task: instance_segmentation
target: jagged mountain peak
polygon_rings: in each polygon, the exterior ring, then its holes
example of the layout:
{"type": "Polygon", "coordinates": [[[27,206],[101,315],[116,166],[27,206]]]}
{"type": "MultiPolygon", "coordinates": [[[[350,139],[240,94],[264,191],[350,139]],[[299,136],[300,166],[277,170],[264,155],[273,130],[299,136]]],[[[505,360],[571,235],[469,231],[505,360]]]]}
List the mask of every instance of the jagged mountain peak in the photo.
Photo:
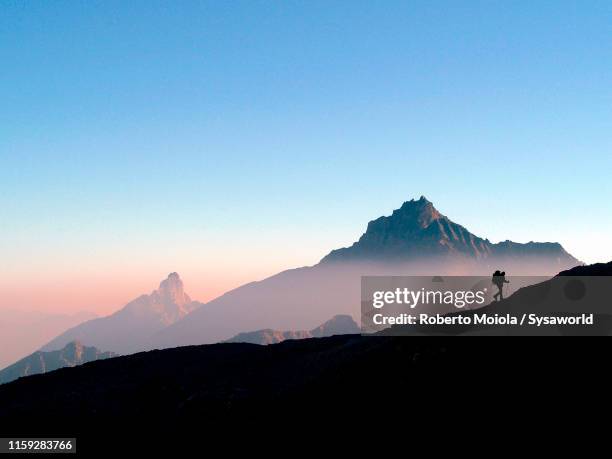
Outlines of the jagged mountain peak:
{"type": "Polygon", "coordinates": [[[182,306],[192,301],[186,293],[185,295],[183,283],[178,273],[172,271],[166,279],[161,282],[159,288],[156,292],[161,298],[163,302],[175,304],[181,306],[182,306]]]}
{"type": "Polygon", "coordinates": [[[44,346],[42,351],[51,351],[63,348],[67,343],[78,340],[87,346],[91,346],[123,354],[143,350],[150,337],[163,328],[176,322],[202,304],[192,300],[184,291],[183,283],[180,277],[176,272],[172,272],[159,284],[159,288],[150,293],[139,296],[111,315],[85,322],[66,331],[44,346]]]}
{"type": "Polygon", "coordinates": [[[382,216],[369,222],[365,233],[351,247],[334,250],[321,261],[325,263],[332,261],[372,261],[394,261],[421,256],[437,256],[450,254],[464,254],[470,257],[482,258],[488,251],[485,241],[468,232],[464,227],[453,222],[437,210],[435,206],[424,196],[404,202],[400,208],[394,210],[390,216],[382,216]]]}
{"type": "Polygon", "coordinates": [[[425,196],[421,196],[419,200],[412,200],[404,202],[400,208],[393,211],[392,216],[387,218],[393,220],[405,220],[412,221],[421,228],[427,228],[433,221],[445,218],[425,196]]]}
{"type": "Polygon", "coordinates": [[[178,273],[177,272],[173,272],[168,275],[166,279],[160,282],[160,290],[162,289],[183,288],[183,283],[178,273]]]}
{"type": "Polygon", "coordinates": [[[192,301],[190,297],[184,291],[183,283],[178,273],[172,272],[160,284],[158,289],[153,291],[150,295],[143,295],[126,305],[119,313],[129,313],[136,316],[153,318],[165,325],[172,323],[179,319],[199,305],[199,303],[192,301]]]}
{"type": "Polygon", "coordinates": [[[475,235],[462,226],[452,221],[437,210],[435,206],[424,195],[417,200],[413,199],[405,202],[389,216],[382,216],[369,222],[365,233],[350,247],[334,250],[322,259],[322,263],[351,261],[400,262],[436,257],[479,260],[494,258],[539,257],[549,258],[561,266],[570,266],[580,263],[570,255],[557,243],[539,243],[531,242],[526,244],[516,243],[509,240],[496,244],[475,235]]]}

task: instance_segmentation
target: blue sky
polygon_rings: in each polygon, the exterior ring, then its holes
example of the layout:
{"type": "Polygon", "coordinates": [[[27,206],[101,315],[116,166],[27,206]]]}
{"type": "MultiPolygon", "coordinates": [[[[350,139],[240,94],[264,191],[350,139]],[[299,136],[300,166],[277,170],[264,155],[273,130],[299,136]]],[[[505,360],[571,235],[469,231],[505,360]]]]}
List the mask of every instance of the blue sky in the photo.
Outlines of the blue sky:
{"type": "Polygon", "coordinates": [[[350,244],[363,232],[366,222],[424,194],[445,214],[478,235],[495,240],[558,240],[574,255],[588,262],[612,260],[611,166],[612,145],[612,4],[608,1],[249,1],[118,2],[6,1],[0,7],[0,206],[0,249],[3,254],[3,287],[14,289],[13,302],[38,307],[23,292],[25,278],[62,286],[77,278],[102,278],[110,285],[119,281],[108,272],[137,277],[134,290],[176,269],[191,281],[202,297],[289,267],[314,263],[333,248],[350,244]]]}

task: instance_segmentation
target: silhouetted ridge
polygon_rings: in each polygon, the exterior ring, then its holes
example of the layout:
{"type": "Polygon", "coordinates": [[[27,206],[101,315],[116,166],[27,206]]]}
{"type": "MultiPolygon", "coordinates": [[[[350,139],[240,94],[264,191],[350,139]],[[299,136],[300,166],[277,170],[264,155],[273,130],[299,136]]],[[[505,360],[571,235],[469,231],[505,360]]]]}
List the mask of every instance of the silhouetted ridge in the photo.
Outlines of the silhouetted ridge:
{"type": "Polygon", "coordinates": [[[612,276],[612,262],[607,263],[600,263],[589,265],[579,266],[560,272],[557,276],[612,276]]]}

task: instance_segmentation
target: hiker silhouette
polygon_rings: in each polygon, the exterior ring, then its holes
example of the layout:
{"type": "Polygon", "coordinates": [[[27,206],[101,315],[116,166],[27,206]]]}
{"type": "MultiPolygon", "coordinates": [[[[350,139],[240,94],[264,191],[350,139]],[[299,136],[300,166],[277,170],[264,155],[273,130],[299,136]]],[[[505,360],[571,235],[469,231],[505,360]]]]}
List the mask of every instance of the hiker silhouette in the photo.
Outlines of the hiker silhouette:
{"type": "Polygon", "coordinates": [[[492,279],[492,283],[498,287],[499,291],[493,296],[495,300],[503,300],[503,287],[504,283],[510,283],[505,277],[505,272],[501,272],[497,269],[493,274],[492,279]]]}

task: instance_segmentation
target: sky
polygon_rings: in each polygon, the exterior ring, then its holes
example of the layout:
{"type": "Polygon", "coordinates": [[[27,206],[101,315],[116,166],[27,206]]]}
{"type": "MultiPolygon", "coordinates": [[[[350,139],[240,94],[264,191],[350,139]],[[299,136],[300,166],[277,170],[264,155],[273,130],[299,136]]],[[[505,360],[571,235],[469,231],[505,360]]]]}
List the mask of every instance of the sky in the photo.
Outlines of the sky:
{"type": "Polygon", "coordinates": [[[169,272],[179,271],[191,296],[203,302],[246,282],[258,280],[288,268],[314,264],[330,250],[351,244],[365,229],[367,222],[400,206],[404,201],[424,195],[445,215],[491,241],[556,241],[585,262],[612,261],[612,181],[612,3],[608,1],[365,1],[361,0],[259,1],[24,1],[6,0],[0,6],[0,307],[69,312],[83,310],[110,313],[140,294],[152,291],[169,272]]]}

